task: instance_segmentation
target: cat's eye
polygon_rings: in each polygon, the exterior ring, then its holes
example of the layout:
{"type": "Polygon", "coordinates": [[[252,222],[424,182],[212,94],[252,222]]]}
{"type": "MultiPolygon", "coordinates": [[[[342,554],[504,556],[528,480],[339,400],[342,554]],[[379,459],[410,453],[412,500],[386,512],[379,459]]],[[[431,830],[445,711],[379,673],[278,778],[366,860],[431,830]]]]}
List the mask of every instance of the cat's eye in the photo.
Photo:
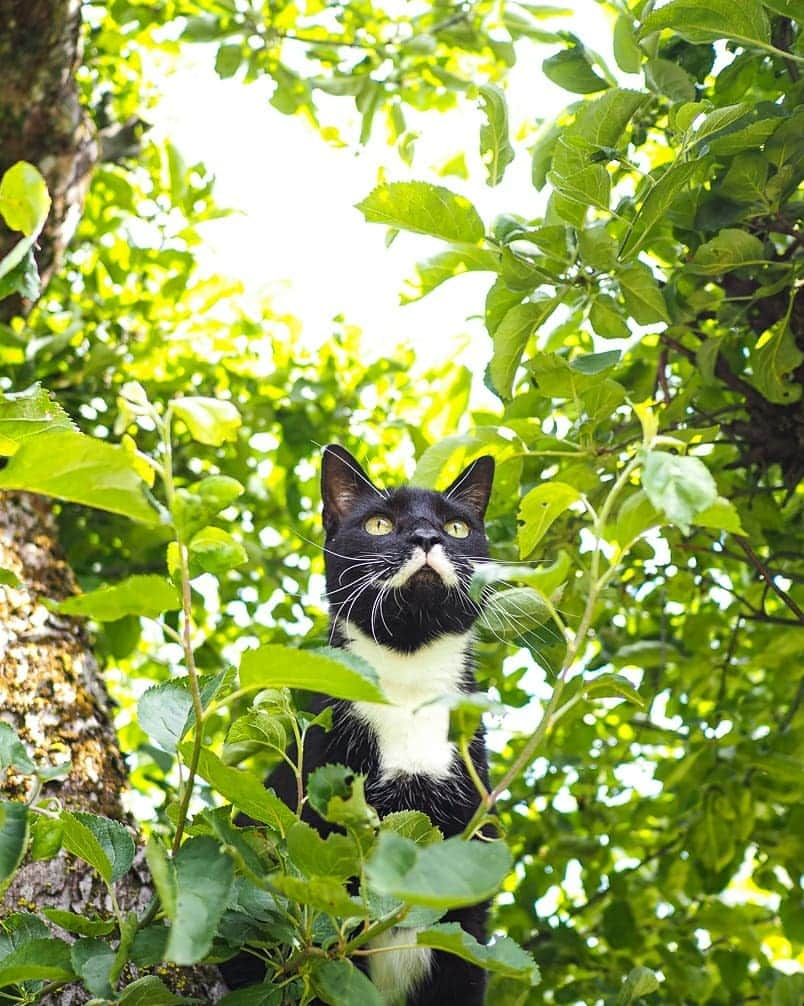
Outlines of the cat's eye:
{"type": "Polygon", "coordinates": [[[393,522],[387,517],[380,515],[374,515],[366,520],[364,524],[364,528],[370,535],[381,536],[386,535],[391,533],[393,529],[393,522]]]}
{"type": "Polygon", "coordinates": [[[444,530],[451,536],[457,538],[466,538],[470,533],[470,529],[467,523],[458,519],[453,519],[444,524],[444,530]]]}

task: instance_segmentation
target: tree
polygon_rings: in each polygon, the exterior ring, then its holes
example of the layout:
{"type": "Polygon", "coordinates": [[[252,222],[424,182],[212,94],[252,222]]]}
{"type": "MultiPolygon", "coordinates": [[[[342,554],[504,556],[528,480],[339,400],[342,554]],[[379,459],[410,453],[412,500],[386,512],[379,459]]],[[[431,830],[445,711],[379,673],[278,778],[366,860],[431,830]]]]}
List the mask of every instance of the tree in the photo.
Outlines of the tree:
{"type": "MultiPolygon", "coordinates": [[[[801,977],[783,972],[801,942],[801,561],[802,336],[800,307],[801,53],[795,3],[693,5],[673,0],[662,7],[611,5],[616,70],[571,34],[545,30],[533,5],[431,5],[418,20],[391,23],[368,4],[336,8],[336,37],[324,9],[245,12],[239,5],[209,2],[182,9],[184,38],[216,42],[220,75],[273,76],[278,110],[314,116],[317,89],[355,96],[368,140],[377,112],[386,113],[405,157],[411,146],[399,118],[403,106],[448,108],[478,93],[486,120],[479,139],[490,184],[499,184],[522,145],[508,135],[503,67],[536,44],[558,47],[543,63],[543,74],[581,98],[528,141],[535,188],[550,192],[542,217],[511,214],[486,223],[463,195],[421,180],[384,183],[360,204],[368,220],[442,239],[445,250],[418,266],[421,295],[466,270],[493,274],[485,318],[491,341],[488,380],[501,409],[468,414],[466,373],[432,374],[432,403],[453,399],[448,417],[404,387],[401,359],[361,368],[348,333],[337,334],[319,361],[297,361],[283,335],[272,338],[273,372],[262,372],[247,349],[260,321],[243,314],[224,321],[230,287],[193,278],[194,223],[215,211],[203,169],[146,143],[136,163],[98,167],[71,258],[26,323],[12,322],[1,350],[19,389],[39,378],[96,435],[81,450],[116,450],[115,499],[90,475],[50,483],[55,443],[72,462],[76,433],[43,421],[52,408],[40,394],[5,400],[2,416],[13,453],[0,486],[38,490],[105,510],[63,509],[59,521],[73,567],[86,587],[117,585],[70,599],[59,610],[96,619],[98,653],[121,670],[114,693],[130,720],[119,733],[139,790],[166,797],[147,853],[160,898],[141,923],[134,961],[220,959],[245,941],[259,946],[284,987],[251,1001],[372,1001],[349,959],[368,936],[347,933],[344,917],[362,915],[341,884],[369,848],[370,929],[466,898],[435,875],[423,893],[415,881],[447,852],[420,820],[374,822],[358,787],[333,770],[310,782],[308,798],[345,828],[342,874],[328,849],[265,794],[259,781],[286,734],[306,729],[303,696],[263,690],[300,684],[293,668],[325,676],[341,694],[365,694],[372,677],[315,652],[325,620],[313,599],[299,609],[316,557],[311,429],[322,444],[340,429],[368,386],[378,389],[370,427],[382,446],[413,445],[419,484],[444,483],[475,455],[492,452],[499,463],[489,528],[500,565],[486,577],[495,591],[482,631],[481,670],[507,708],[525,707],[529,729],[506,741],[474,824],[498,813],[515,866],[496,911],[500,939],[490,950],[464,945],[436,923],[422,939],[483,960],[493,973],[490,1002],[795,1002],[801,977]],[[151,247],[124,238],[128,218],[145,193],[153,197],[151,247]],[[187,816],[192,785],[175,786],[176,757],[198,770],[208,807],[187,816]],[[209,924],[199,931],[185,907],[213,866],[222,883],[204,894],[209,924]],[[236,830],[221,800],[246,810],[264,829],[236,830]],[[134,473],[143,474],[172,521],[160,524],[134,473]],[[25,442],[13,426],[21,411],[43,425],[25,442]],[[131,680],[161,682],[141,698],[135,722],[131,680]],[[101,442],[114,426],[137,442],[115,449],[101,442]],[[139,641],[142,617],[160,616],[149,645],[139,641]]],[[[122,120],[139,113],[137,82],[114,56],[155,42],[174,8],[117,5],[88,31],[86,91],[122,120]]],[[[498,888],[511,863],[498,842],[468,869],[477,898],[498,888]]],[[[25,848],[18,804],[5,803],[1,847],[9,875],[25,848]]],[[[91,849],[68,836],[64,843],[103,874],[126,860],[91,849]]],[[[471,731],[479,711],[460,706],[453,711],[456,737],[471,731]]],[[[87,970],[52,942],[65,981],[87,970]]],[[[17,915],[14,946],[43,934],[17,915]]],[[[86,959],[109,962],[110,952],[95,934],[86,959]]],[[[9,738],[4,761],[29,757],[9,738]]],[[[473,856],[477,844],[457,843],[450,856],[473,856]]]]}

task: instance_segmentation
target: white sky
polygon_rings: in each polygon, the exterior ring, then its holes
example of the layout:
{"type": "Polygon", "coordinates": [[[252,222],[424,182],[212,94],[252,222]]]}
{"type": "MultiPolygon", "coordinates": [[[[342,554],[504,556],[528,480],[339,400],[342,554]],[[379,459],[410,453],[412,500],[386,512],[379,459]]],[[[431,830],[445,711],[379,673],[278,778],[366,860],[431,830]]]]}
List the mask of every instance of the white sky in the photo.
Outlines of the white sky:
{"type": "MultiPolygon", "coordinates": [[[[474,202],[487,224],[500,212],[539,213],[543,198],[529,185],[530,158],[523,152],[509,168],[501,185],[493,189],[486,186],[478,152],[480,113],[469,100],[452,113],[420,116],[413,126],[420,131],[413,168],[408,168],[381,139],[384,126],[379,116],[375,125],[378,136],[362,149],[330,147],[303,118],[283,116],[268,104],[271,87],[265,79],[249,85],[219,79],[213,69],[215,47],[195,46],[179,69],[166,82],[156,130],[170,137],[188,161],[203,160],[217,177],[216,193],[219,204],[243,210],[239,215],[204,225],[205,244],[200,256],[205,268],[238,277],[253,294],[269,291],[278,306],[302,319],[305,343],[316,344],[330,337],[332,317],[340,313],[363,329],[367,353],[378,356],[400,342],[412,342],[422,366],[450,359],[471,366],[479,389],[491,346],[481,320],[490,274],[471,274],[452,280],[422,301],[402,307],[398,296],[416,261],[441,249],[440,241],[401,233],[390,249],[385,247],[385,227],[366,223],[354,205],[370,192],[384,168],[387,180],[428,180],[462,192],[474,202]],[[463,149],[471,178],[440,177],[432,170],[463,149]]],[[[552,117],[576,97],[551,84],[541,73],[541,60],[555,51],[555,46],[540,46],[536,61],[530,43],[524,48],[509,85],[511,135],[527,122],[552,117]]],[[[573,30],[594,45],[611,34],[605,14],[594,0],[585,0],[583,17],[555,19],[544,26],[573,30]]],[[[353,135],[357,117],[351,98],[327,99],[325,119],[338,125],[345,138],[353,135]]]]}

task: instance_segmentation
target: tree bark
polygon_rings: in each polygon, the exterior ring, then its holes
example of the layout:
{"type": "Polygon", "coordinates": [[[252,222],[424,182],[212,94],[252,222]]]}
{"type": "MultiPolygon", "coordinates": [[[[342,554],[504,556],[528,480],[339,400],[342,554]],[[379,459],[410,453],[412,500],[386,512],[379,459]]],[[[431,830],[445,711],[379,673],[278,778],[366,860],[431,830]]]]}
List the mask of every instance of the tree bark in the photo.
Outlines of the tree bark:
{"type": "MultiPolygon", "coordinates": [[[[11,724],[38,759],[54,764],[70,759],[68,778],[46,784],[43,791],[64,806],[114,818],[128,823],[120,800],[128,776],[113,727],[110,702],[85,629],[80,620],[53,615],[42,603],[43,597],[58,600],[75,592],[75,580],[59,549],[51,502],[25,493],[0,494],[0,565],[18,575],[18,586],[0,586],[0,718],[11,724]]],[[[74,73],[81,60],[79,0],[0,0],[0,174],[19,159],[34,163],[46,178],[53,205],[38,244],[37,259],[44,287],[58,266],[80,216],[91,172],[98,158],[98,147],[89,118],[79,102],[74,73]]],[[[25,862],[0,900],[0,921],[11,912],[59,907],[82,915],[110,913],[111,905],[105,886],[86,864],[61,852],[51,860],[25,862]]],[[[215,968],[159,969],[160,976],[177,991],[206,1003],[216,1003],[226,990],[215,968]]],[[[130,872],[115,888],[121,909],[142,911],[153,893],[141,853],[130,872]]],[[[30,780],[9,771],[0,774],[0,797],[24,800],[30,780]]],[[[70,985],[42,1001],[55,1006],[74,1006],[90,999],[80,985],[70,985]]],[[[0,319],[23,313],[31,306],[14,297],[0,303],[0,319]]],[[[19,237],[0,230],[0,256],[19,237]]],[[[138,977],[129,969],[123,977],[138,977]]]]}

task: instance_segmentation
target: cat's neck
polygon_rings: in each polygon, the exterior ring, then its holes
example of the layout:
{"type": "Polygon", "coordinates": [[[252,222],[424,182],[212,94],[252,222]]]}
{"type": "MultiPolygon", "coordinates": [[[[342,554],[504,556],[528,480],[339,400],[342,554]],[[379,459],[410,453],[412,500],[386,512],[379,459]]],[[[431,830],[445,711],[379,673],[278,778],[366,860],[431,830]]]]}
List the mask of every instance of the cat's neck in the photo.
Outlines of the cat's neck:
{"type": "Polygon", "coordinates": [[[393,704],[413,708],[447,694],[466,690],[471,680],[471,653],[473,634],[471,630],[463,633],[446,633],[410,652],[401,652],[374,640],[356,627],[350,625],[341,632],[344,647],[369,663],[377,672],[382,690],[393,704]]]}

